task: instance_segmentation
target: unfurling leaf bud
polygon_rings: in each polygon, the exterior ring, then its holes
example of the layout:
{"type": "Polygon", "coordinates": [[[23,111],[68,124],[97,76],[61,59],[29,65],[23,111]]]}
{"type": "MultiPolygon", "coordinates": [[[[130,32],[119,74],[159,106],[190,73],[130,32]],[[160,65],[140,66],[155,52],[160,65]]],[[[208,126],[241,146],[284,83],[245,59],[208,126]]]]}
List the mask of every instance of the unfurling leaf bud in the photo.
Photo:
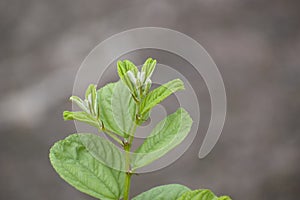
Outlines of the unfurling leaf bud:
{"type": "Polygon", "coordinates": [[[147,95],[149,91],[151,86],[151,82],[150,78],[155,68],[156,62],[156,60],[151,59],[153,58],[148,58],[144,64],[141,71],[138,71],[137,67],[132,63],[131,62],[126,60],[122,62],[123,61],[118,61],[118,73],[120,77],[124,84],[128,87],[132,94],[134,98],[134,99],[139,101],[147,95]]]}

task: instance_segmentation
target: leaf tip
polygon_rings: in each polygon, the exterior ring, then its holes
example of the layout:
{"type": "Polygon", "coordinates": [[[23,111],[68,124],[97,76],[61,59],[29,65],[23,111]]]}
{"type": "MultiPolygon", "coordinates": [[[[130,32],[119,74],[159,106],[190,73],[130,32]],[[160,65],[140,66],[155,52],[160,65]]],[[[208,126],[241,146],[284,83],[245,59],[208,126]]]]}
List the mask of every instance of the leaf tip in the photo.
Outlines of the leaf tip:
{"type": "Polygon", "coordinates": [[[70,120],[74,120],[74,118],[72,112],[68,111],[64,111],[63,114],[63,118],[65,121],[70,120]]]}

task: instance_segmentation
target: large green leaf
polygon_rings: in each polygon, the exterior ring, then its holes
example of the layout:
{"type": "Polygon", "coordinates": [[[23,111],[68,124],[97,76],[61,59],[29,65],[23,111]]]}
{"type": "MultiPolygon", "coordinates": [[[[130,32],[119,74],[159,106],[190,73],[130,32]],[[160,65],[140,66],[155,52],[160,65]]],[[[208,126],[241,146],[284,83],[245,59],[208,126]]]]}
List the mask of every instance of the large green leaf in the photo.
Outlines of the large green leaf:
{"type": "Polygon", "coordinates": [[[185,192],[182,196],[177,199],[178,200],[231,200],[231,198],[226,196],[219,197],[219,198],[209,190],[205,189],[201,189],[203,190],[197,190],[185,192]]]}
{"type": "Polygon", "coordinates": [[[136,169],[140,167],[144,166],[161,157],[176,146],[182,142],[189,132],[192,125],[192,120],[187,111],[186,112],[183,108],[179,108],[176,112],[168,116],[163,120],[157,124],[157,125],[152,131],[150,135],[146,138],[144,142],[135,152],[136,154],[134,158],[133,169],[136,169]]]}
{"type": "Polygon", "coordinates": [[[125,171],[125,152],[117,147],[116,145],[111,142],[107,139],[94,134],[80,134],[80,139],[83,144],[90,153],[94,158],[110,167],[119,171],[125,171]]]}
{"type": "Polygon", "coordinates": [[[123,137],[127,137],[131,127],[134,122],[135,118],[135,103],[128,88],[120,81],[115,83],[111,83],[98,90],[98,103],[100,107],[100,118],[104,124],[104,128],[114,132],[119,135],[123,137]]]}
{"type": "Polygon", "coordinates": [[[182,81],[180,79],[176,79],[164,84],[157,88],[153,90],[142,100],[140,109],[141,113],[139,113],[143,116],[144,115],[151,110],[154,106],[158,104],[173,93],[179,90],[183,90],[184,89],[184,85],[182,81]]]}
{"type": "Polygon", "coordinates": [[[81,134],[73,134],[65,139],[58,142],[50,149],[50,155],[49,155],[51,163],[59,175],[66,181],[80,191],[102,200],[116,200],[121,198],[123,193],[123,183],[125,175],[123,172],[117,171],[110,168],[100,162],[92,156],[92,155],[83,144],[81,138],[81,134]]]}
{"type": "Polygon", "coordinates": [[[185,186],[177,184],[171,184],[169,185],[165,185],[156,187],[151,189],[147,191],[142,193],[131,200],[176,200],[184,193],[188,191],[190,191],[190,189],[185,186]]]}

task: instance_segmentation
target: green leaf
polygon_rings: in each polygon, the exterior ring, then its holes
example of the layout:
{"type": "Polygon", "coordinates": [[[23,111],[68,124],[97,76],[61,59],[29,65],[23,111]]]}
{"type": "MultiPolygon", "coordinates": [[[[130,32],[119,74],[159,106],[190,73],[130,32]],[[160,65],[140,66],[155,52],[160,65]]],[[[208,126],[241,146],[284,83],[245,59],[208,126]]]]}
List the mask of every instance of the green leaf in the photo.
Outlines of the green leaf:
{"type": "Polygon", "coordinates": [[[85,112],[81,111],[74,112],[68,111],[64,111],[63,114],[64,120],[78,120],[78,121],[86,123],[97,128],[100,128],[99,122],[89,114],[85,112]]]}
{"type": "Polygon", "coordinates": [[[178,200],[231,200],[231,198],[226,196],[219,197],[219,198],[209,190],[205,189],[201,189],[199,190],[189,191],[184,193],[182,196],[177,199],[178,200]]]}
{"type": "Polygon", "coordinates": [[[98,109],[97,100],[96,85],[92,84],[91,83],[86,91],[85,97],[86,99],[87,105],[90,111],[90,113],[94,115],[94,116],[98,116],[98,109]]]}
{"type": "Polygon", "coordinates": [[[164,84],[157,88],[151,91],[143,100],[141,104],[141,115],[144,115],[151,110],[151,109],[173,93],[177,91],[182,90],[184,89],[184,85],[182,81],[180,79],[176,79],[164,84]]]}
{"type": "Polygon", "coordinates": [[[138,71],[138,70],[136,66],[130,61],[129,60],[125,60],[123,61],[118,61],[117,65],[118,69],[118,73],[120,78],[122,79],[125,74],[127,74],[128,71],[132,71],[136,76],[138,71]]]}
{"type": "Polygon", "coordinates": [[[156,64],[156,60],[151,59],[153,58],[148,58],[145,62],[142,68],[142,72],[145,72],[145,79],[150,78],[155,68],[156,64]]]}
{"type": "Polygon", "coordinates": [[[80,139],[82,143],[86,148],[92,156],[102,163],[109,167],[119,171],[125,171],[125,155],[124,151],[120,150],[117,146],[108,140],[104,138],[94,134],[80,134],[80,139]]]}
{"type": "Polygon", "coordinates": [[[118,82],[109,84],[99,90],[98,91],[99,100],[98,104],[100,107],[100,118],[104,124],[104,128],[109,130],[123,137],[127,137],[131,127],[135,120],[135,110],[136,108],[135,103],[128,88],[120,81],[118,82]]]}
{"type": "Polygon", "coordinates": [[[134,165],[133,169],[136,169],[140,167],[144,166],[161,157],[176,146],[182,142],[189,132],[192,125],[192,120],[188,113],[183,108],[179,108],[176,112],[166,117],[165,119],[158,123],[151,133],[145,140],[143,144],[135,151],[136,154],[134,159],[134,165]]]}
{"type": "Polygon", "coordinates": [[[85,98],[88,99],[90,94],[93,96],[95,96],[96,90],[96,86],[94,84],[90,84],[87,89],[85,94],[85,98]]]}
{"type": "Polygon", "coordinates": [[[137,75],[138,71],[137,67],[131,62],[129,60],[126,60],[122,61],[118,61],[117,66],[118,70],[118,74],[120,78],[123,82],[135,96],[136,94],[135,87],[135,83],[133,83],[130,79],[128,75],[128,72],[131,71],[134,75],[135,76],[137,75]]]}
{"type": "Polygon", "coordinates": [[[88,113],[89,113],[89,110],[88,105],[86,105],[84,101],[78,97],[76,96],[72,96],[71,95],[70,100],[75,103],[84,111],[88,113]]]}
{"type": "Polygon", "coordinates": [[[83,112],[77,112],[65,111],[63,114],[65,120],[77,120],[82,122],[87,123],[98,128],[100,127],[98,119],[99,119],[99,108],[97,102],[98,94],[97,96],[96,89],[96,85],[92,84],[90,84],[86,91],[85,98],[87,99],[83,100],[76,96],[72,96],[71,95],[70,100],[75,103],[81,108],[83,112]]]}
{"type": "Polygon", "coordinates": [[[123,193],[123,189],[124,173],[119,171],[114,170],[104,165],[92,156],[88,151],[81,141],[80,134],[73,134],[65,139],[58,142],[50,149],[50,155],[49,155],[51,163],[59,175],[67,182],[74,187],[80,191],[90,195],[99,199],[108,200],[116,200],[121,198],[123,193]]]}
{"type": "Polygon", "coordinates": [[[172,184],[168,185],[165,185],[156,187],[151,189],[147,191],[142,193],[131,200],[177,200],[177,198],[181,196],[184,193],[188,191],[190,191],[190,189],[185,186],[177,184],[172,184]]]}
{"type": "Polygon", "coordinates": [[[195,191],[190,191],[185,193],[179,198],[176,200],[218,200],[218,199],[211,191],[207,190],[193,190],[195,191]]]}

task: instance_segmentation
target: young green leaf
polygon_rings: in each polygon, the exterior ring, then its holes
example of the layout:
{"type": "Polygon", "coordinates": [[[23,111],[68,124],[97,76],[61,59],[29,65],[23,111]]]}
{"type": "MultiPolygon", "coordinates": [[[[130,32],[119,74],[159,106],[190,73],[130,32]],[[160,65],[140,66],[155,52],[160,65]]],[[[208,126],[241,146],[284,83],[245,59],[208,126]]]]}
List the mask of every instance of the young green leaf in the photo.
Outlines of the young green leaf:
{"type": "Polygon", "coordinates": [[[153,58],[148,58],[145,62],[142,68],[142,72],[145,72],[145,79],[150,78],[155,68],[156,64],[156,60],[151,59],[153,58]]]}
{"type": "Polygon", "coordinates": [[[176,146],[182,142],[189,132],[192,125],[192,120],[188,113],[183,108],[179,108],[176,112],[166,117],[165,119],[158,123],[156,127],[152,131],[150,135],[146,138],[144,142],[140,147],[136,149],[135,153],[136,153],[134,162],[133,169],[136,169],[142,167],[163,156],[164,155],[176,146]]]}
{"type": "Polygon", "coordinates": [[[71,95],[70,100],[78,105],[78,106],[83,110],[78,112],[64,111],[63,116],[65,121],[66,120],[77,120],[82,122],[87,123],[98,128],[100,128],[99,121],[99,108],[97,102],[98,94],[97,96],[96,89],[96,85],[92,84],[91,83],[86,91],[85,98],[87,98],[83,100],[76,96],[72,96],[71,95]]]}
{"type": "Polygon", "coordinates": [[[97,118],[98,118],[98,111],[97,98],[96,85],[92,84],[91,83],[86,91],[85,98],[86,98],[85,100],[91,114],[97,118]]]}
{"type": "Polygon", "coordinates": [[[156,187],[151,189],[147,191],[142,193],[131,200],[161,200],[165,199],[170,200],[176,200],[184,193],[188,191],[190,191],[190,189],[185,186],[177,184],[172,184],[168,185],[165,185],[156,187]]]}
{"type": "Polygon", "coordinates": [[[128,73],[132,73],[134,77],[135,76],[137,75],[138,71],[137,67],[131,62],[129,60],[126,60],[122,61],[118,61],[117,66],[118,70],[118,74],[120,78],[123,82],[129,89],[133,94],[134,95],[136,96],[137,94],[136,95],[135,85],[128,75],[128,73]]]}
{"type": "Polygon", "coordinates": [[[75,120],[86,123],[97,128],[100,128],[99,122],[89,114],[85,112],[81,111],[72,112],[70,111],[64,111],[63,114],[64,120],[75,120]]]}
{"type": "Polygon", "coordinates": [[[123,183],[125,175],[123,172],[117,171],[110,168],[100,162],[91,155],[82,142],[79,134],[73,134],[65,139],[58,142],[50,149],[50,153],[49,157],[52,165],[58,174],[67,182],[80,191],[90,195],[97,198],[105,200],[116,200],[121,198],[123,193],[123,183]]]}
{"type": "Polygon", "coordinates": [[[164,84],[157,88],[151,91],[143,100],[141,104],[141,115],[144,115],[151,110],[151,109],[173,93],[177,91],[182,90],[184,89],[184,85],[182,81],[178,79],[176,79],[164,84]]]}
{"type": "Polygon", "coordinates": [[[130,61],[129,60],[125,60],[123,61],[118,61],[117,65],[118,69],[118,73],[121,80],[125,74],[129,71],[131,71],[136,75],[138,71],[137,67],[130,61]]]}
{"type": "Polygon", "coordinates": [[[98,104],[100,107],[100,118],[104,124],[104,128],[109,130],[123,137],[127,137],[135,119],[135,103],[128,88],[120,81],[115,83],[111,83],[98,90],[98,104]]]}
{"type": "Polygon", "coordinates": [[[87,113],[90,113],[88,106],[83,100],[76,96],[72,96],[71,95],[70,100],[78,105],[81,109],[87,113]]]}
{"type": "Polygon", "coordinates": [[[185,193],[180,197],[176,200],[218,200],[218,198],[209,190],[196,190],[192,191],[189,191],[185,193]]]}

